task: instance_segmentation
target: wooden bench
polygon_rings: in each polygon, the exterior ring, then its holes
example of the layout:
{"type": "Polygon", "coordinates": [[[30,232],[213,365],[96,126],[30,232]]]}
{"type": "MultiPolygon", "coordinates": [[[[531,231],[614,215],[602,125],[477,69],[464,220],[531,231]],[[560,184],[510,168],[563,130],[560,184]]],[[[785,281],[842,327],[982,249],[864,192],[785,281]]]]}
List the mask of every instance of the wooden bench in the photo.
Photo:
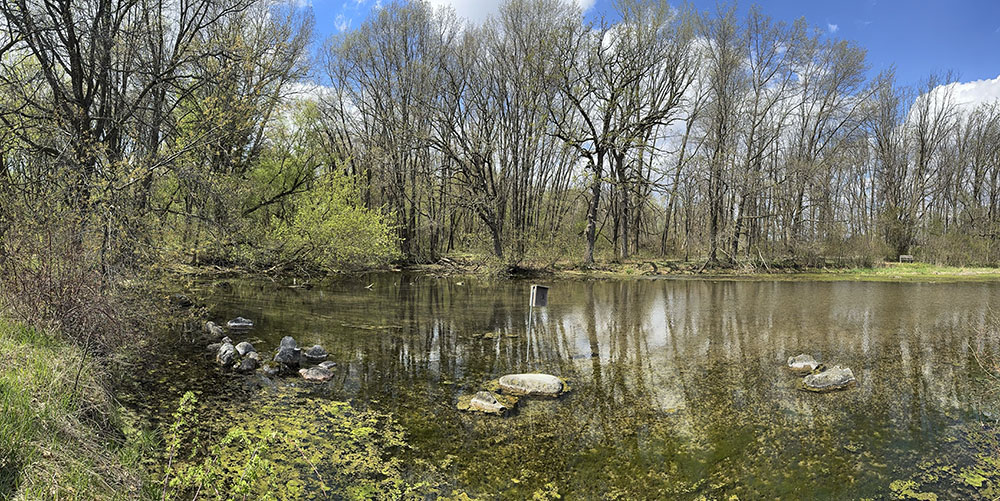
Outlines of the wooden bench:
{"type": "Polygon", "coordinates": [[[902,263],[906,262],[910,263],[914,262],[914,256],[912,255],[899,255],[899,262],[902,263]]]}

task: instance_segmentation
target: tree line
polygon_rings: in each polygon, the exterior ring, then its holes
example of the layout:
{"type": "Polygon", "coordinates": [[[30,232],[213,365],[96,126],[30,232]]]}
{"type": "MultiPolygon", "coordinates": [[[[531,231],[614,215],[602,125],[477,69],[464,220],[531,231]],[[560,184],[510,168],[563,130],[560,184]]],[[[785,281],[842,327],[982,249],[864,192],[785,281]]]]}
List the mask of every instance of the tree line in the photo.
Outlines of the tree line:
{"type": "MultiPolygon", "coordinates": [[[[0,262],[8,296],[50,286],[45,294],[63,297],[62,310],[78,311],[80,290],[50,284],[87,283],[100,292],[123,273],[176,263],[246,267],[259,270],[327,270],[397,261],[432,262],[456,253],[473,253],[509,266],[669,256],[729,265],[829,258],[868,260],[912,253],[923,259],[959,264],[997,264],[1000,110],[995,102],[971,108],[954,99],[950,75],[931,75],[918,88],[898,84],[891,70],[870,77],[864,49],[809,26],[806,21],[780,22],[754,7],[744,16],[728,5],[706,13],[656,0],[623,0],[605,17],[585,16],[574,4],[555,0],[510,0],[487,22],[475,25],[420,1],[387,3],[353,30],[333,36],[317,49],[310,11],[270,0],[1,0],[0,5],[0,262]]],[[[28,309],[60,301],[26,301],[28,309]]]]}
{"type": "Polygon", "coordinates": [[[418,2],[389,4],[355,30],[328,41],[323,67],[332,86],[324,99],[325,128],[348,160],[351,173],[364,179],[366,204],[391,208],[406,257],[431,260],[463,246],[463,235],[476,236],[498,258],[513,262],[557,248],[592,263],[597,248],[609,259],[626,259],[637,254],[707,256],[708,261],[729,263],[783,256],[891,257],[915,252],[928,259],[958,263],[995,263],[999,114],[996,102],[963,108],[951,94],[952,75],[932,75],[916,89],[898,84],[891,69],[870,78],[864,49],[849,41],[833,39],[801,20],[790,24],[774,20],[757,8],[740,17],[732,5],[707,13],[654,1],[618,1],[614,19],[587,20],[576,7],[553,0],[505,2],[497,16],[478,27],[418,2]]]}

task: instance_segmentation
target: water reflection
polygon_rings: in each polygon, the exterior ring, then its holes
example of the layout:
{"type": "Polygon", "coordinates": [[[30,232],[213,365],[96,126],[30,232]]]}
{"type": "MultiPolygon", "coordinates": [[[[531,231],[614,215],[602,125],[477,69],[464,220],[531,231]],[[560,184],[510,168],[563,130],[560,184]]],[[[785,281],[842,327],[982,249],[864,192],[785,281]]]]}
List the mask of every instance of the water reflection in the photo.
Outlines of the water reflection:
{"type": "Polygon", "coordinates": [[[937,284],[754,282],[680,280],[552,283],[548,308],[529,308],[527,282],[485,282],[388,274],[343,281],[308,291],[247,282],[209,290],[219,319],[242,314],[258,321],[254,334],[265,349],[272,349],[283,335],[294,335],[300,344],[322,343],[340,365],[337,380],[316,392],[393,412],[410,432],[418,453],[431,458],[458,457],[454,482],[480,495],[522,496],[554,480],[562,493],[586,497],[690,497],[723,493],[752,497],[854,497],[882,493],[890,480],[906,476],[921,457],[940,454],[960,459],[969,454],[955,438],[957,426],[979,419],[984,403],[984,376],[975,356],[996,357],[1000,351],[999,339],[986,328],[1000,295],[995,284],[937,284]],[[569,380],[574,391],[560,401],[530,401],[512,418],[494,419],[461,415],[453,408],[457,397],[506,372],[551,372],[569,380]],[[796,390],[797,379],[782,370],[786,357],[805,352],[825,363],[847,365],[855,371],[859,385],[848,392],[816,396],[796,390]]]}

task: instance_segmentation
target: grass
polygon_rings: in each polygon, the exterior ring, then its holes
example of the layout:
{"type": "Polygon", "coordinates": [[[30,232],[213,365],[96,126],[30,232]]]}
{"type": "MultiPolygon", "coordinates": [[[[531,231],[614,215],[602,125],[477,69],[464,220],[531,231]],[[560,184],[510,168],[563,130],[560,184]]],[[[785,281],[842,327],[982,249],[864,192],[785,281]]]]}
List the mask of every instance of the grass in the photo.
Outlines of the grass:
{"type": "Polygon", "coordinates": [[[80,349],[62,342],[53,335],[0,319],[0,499],[20,500],[25,499],[129,499],[138,497],[141,479],[137,472],[143,446],[140,433],[127,433],[118,406],[99,382],[100,375],[95,373],[94,364],[85,364],[75,388],[82,353],[80,349]]]}

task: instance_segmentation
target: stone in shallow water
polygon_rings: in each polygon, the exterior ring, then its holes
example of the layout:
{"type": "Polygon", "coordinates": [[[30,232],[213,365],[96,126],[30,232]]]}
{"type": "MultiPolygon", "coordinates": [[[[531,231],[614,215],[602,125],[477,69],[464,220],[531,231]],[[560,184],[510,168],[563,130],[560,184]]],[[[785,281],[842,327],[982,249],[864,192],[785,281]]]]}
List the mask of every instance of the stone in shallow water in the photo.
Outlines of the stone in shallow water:
{"type": "Polygon", "coordinates": [[[294,339],[290,336],[285,336],[281,341],[273,360],[281,364],[286,368],[294,368],[298,366],[300,362],[302,351],[297,345],[294,339]]]}
{"type": "Polygon", "coordinates": [[[324,361],[317,366],[325,369],[329,370],[333,369],[332,368],[337,366],[336,362],[330,361],[324,361]]]}
{"type": "Polygon", "coordinates": [[[822,372],[806,376],[803,380],[802,385],[802,389],[814,392],[827,392],[845,389],[855,385],[857,381],[851,369],[837,365],[822,372]]]}
{"type": "Polygon", "coordinates": [[[220,347],[216,356],[217,363],[222,366],[227,368],[232,366],[234,362],[236,354],[236,350],[232,344],[228,342],[224,342],[220,347]]]}
{"type": "Polygon", "coordinates": [[[478,411],[487,413],[500,414],[504,413],[508,408],[501,403],[500,403],[494,395],[487,391],[478,391],[471,399],[469,405],[469,410],[478,411]]]}
{"type": "Polygon", "coordinates": [[[245,356],[249,353],[256,351],[251,343],[244,341],[236,345],[236,350],[241,357],[245,356]]]}
{"type": "Polygon", "coordinates": [[[327,381],[333,377],[334,373],[330,370],[319,367],[312,367],[307,369],[300,369],[299,373],[305,380],[315,382],[323,382],[327,381]]]}
{"type": "Polygon", "coordinates": [[[309,362],[315,363],[323,360],[327,358],[328,354],[322,346],[318,345],[315,345],[310,348],[306,350],[302,353],[303,357],[309,362]]]}
{"type": "Polygon", "coordinates": [[[253,321],[242,317],[238,317],[229,321],[227,324],[228,327],[234,329],[248,329],[253,327],[254,325],[253,321]]]}
{"type": "Polygon", "coordinates": [[[222,327],[211,321],[207,321],[203,327],[203,331],[211,337],[216,339],[220,338],[224,336],[224,331],[222,327]]]}
{"type": "Polygon", "coordinates": [[[258,353],[254,351],[250,351],[241,361],[237,369],[238,372],[246,374],[254,372],[260,365],[260,359],[258,353]]]}
{"type": "Polygon", "coordinates": [[[546,374],[514,374],[502,376],[499,380],[500,388],[506,393],[516,395],[539,396],[548,396],[555,397],[562,393],[564,388],[562,380],[555,376],[546,374]]]}
{"type": "Polygon", "coordinates": [[[502,416],[508,411],[516,406],[518,401],[517,397],[495,394],[489,391],[480,391],[473,395],[464,395],[459,397],[457,407],[460,411],[477,412],[502,416]]]}
{"type": "Polygon", "coordinates": [[[801,354],[796,356],[788,358],[787,364],[787,368],[794,373],[803,375],[808,374],[821,365],[810,355],[805,354],[801,354]]]}

